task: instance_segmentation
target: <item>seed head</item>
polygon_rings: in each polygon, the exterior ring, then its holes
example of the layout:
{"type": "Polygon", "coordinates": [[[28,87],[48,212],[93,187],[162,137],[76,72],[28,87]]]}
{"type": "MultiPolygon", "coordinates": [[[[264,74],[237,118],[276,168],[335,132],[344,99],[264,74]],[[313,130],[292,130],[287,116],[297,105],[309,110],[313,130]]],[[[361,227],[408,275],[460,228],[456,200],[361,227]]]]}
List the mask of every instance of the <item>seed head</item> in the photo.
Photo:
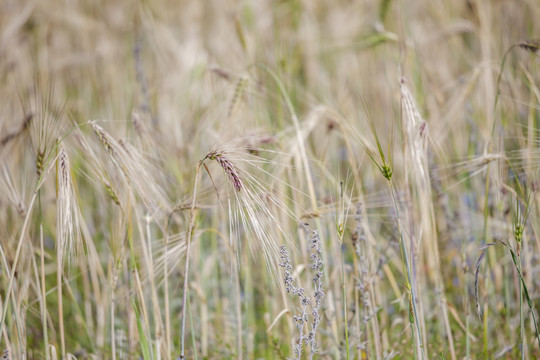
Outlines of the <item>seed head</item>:
{"type": "Polygon", "coordinates": [[[388,165],[384,164],[383,164],[380,169],[384,177],[389,181],[391,180],[392,176],[393,173],[391,168],[388,165]]]}
{"type": "Polygon", "coordinates": [[[540,48],[540,41],[536,40],[525,40],[527,41],[523,41],[518,44],[519,47],[534,54],[536,54],[540,48]]]}
{"type": "Polygon", "coordinates": [[[223,169],[228,176],[230,180],[236,191],[240,191],[243,187],[242,182],[238,173],[238,171],[232,162],[225,156],[221,153],[217,151],[212,151],[205,157],[209,159],[217,161],[218,163],[223,169]]]}
{"type": "Polygon", "coordinates": [[[103,128],[95,123],[96,122],[90,122],[92,129],[106,150],[112,155],[114,155],[114,150],[112,145],[108,137],[108,134],[106,134],[103,128]]]}

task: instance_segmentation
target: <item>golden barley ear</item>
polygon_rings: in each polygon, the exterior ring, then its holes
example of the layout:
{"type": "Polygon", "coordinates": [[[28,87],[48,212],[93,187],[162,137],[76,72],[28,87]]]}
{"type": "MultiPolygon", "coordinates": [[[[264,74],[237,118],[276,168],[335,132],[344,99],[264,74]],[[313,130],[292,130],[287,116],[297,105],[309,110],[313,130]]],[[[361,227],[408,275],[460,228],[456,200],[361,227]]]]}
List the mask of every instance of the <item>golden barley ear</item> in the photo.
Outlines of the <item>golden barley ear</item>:
{"type": "Polygon", "coordinates": [[[105,132],[103,128],[92,121],[90,125],[93,131],[103,146],[109,154],[113,155],[116,153],[115,152],[107,134],[105,132]]]}
{"type": "Polygon", "coordinates": [[[57,189],[58,193],[57,202],[57,229],[58,249],[62,263],[67,257],[68,263],[72,255],[80,256],[83,252],[82,249],[81,217],[72,177],[70,160],[65,148],[60,145],[57,163],[57,189]]]}

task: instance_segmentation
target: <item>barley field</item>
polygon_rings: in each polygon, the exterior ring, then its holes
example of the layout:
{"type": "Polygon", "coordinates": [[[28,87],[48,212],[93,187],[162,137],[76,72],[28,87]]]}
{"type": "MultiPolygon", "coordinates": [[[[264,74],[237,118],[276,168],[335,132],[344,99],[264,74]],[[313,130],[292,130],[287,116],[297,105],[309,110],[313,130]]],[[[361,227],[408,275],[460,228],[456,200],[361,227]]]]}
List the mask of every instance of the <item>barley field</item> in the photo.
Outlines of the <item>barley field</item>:
{"type": "Polygon", "coordinates": [[[0,5],[0,355],[4,359],[136,359],[151,360],[204,359],[540,359],[540,131],[540,3],[536,0],[406,0],[126,1],[1,0],[0,5]]]}

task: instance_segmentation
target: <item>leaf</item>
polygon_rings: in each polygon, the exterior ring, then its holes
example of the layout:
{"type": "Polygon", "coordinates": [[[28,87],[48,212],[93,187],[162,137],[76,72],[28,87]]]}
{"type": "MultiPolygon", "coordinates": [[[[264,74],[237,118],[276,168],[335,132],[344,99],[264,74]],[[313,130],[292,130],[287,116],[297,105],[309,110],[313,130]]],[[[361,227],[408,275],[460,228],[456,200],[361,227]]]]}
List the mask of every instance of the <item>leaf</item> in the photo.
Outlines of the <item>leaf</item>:
{"type": "Polygon", "coordinates": [[[478,316],[479,316],[481,320],[483,316],[480,308],[478,292],[478,278],[481,262],[487,250],[487,248],[493,245],[496,245],[496,243],[488,243],[482,247],[482,251],[476,265],[475,276],[475,300],[478,316]]]}
{"type": "Polygon", "coordinates": [[[135,300],[132,300],[132,305],[134,310],[137,323],[137,325],[138,333],[144,360],[151,360],[151,353],[147,338],[145,333],[143,327],[140,316],[138,312],[135,300]]]}

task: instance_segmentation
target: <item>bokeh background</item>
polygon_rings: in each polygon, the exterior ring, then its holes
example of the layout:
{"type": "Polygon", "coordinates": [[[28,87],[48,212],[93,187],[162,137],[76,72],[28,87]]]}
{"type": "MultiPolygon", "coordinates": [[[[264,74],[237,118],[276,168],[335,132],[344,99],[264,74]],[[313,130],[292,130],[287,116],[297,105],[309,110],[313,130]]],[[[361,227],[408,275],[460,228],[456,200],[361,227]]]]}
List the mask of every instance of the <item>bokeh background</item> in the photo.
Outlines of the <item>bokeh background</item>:
{"type": "Polygon", "coordinates": [[[341,359],[395,359],[536,358],[540,353],[532,309],[538,304],[539,223],[537,210],[539,75],[540,4],[535,0],[378,1],[54,1],[0,1],[0,296],[3,318],[0,346],[13,359],[69,358],[86,359],[178,359],[182,354],[191,359],[297,359],[299,333],[294,318],[302,308],[300,297],[286,292],[279,245],[284,245],[291,259],[291,276],[315,304],[311,248],[314,229],[320,233],[325,296],[316,316],[308,310],[304,333],[315,317],[322,317],[315,336],[318,347],[314,354],[306,342],[302,358],[341,359]],[[191,242],[187,303],[183,303],[187,242],[191,242]],[[381,165],[389,165],[393,174],[389,182],[381,173],[381,165]]]}

